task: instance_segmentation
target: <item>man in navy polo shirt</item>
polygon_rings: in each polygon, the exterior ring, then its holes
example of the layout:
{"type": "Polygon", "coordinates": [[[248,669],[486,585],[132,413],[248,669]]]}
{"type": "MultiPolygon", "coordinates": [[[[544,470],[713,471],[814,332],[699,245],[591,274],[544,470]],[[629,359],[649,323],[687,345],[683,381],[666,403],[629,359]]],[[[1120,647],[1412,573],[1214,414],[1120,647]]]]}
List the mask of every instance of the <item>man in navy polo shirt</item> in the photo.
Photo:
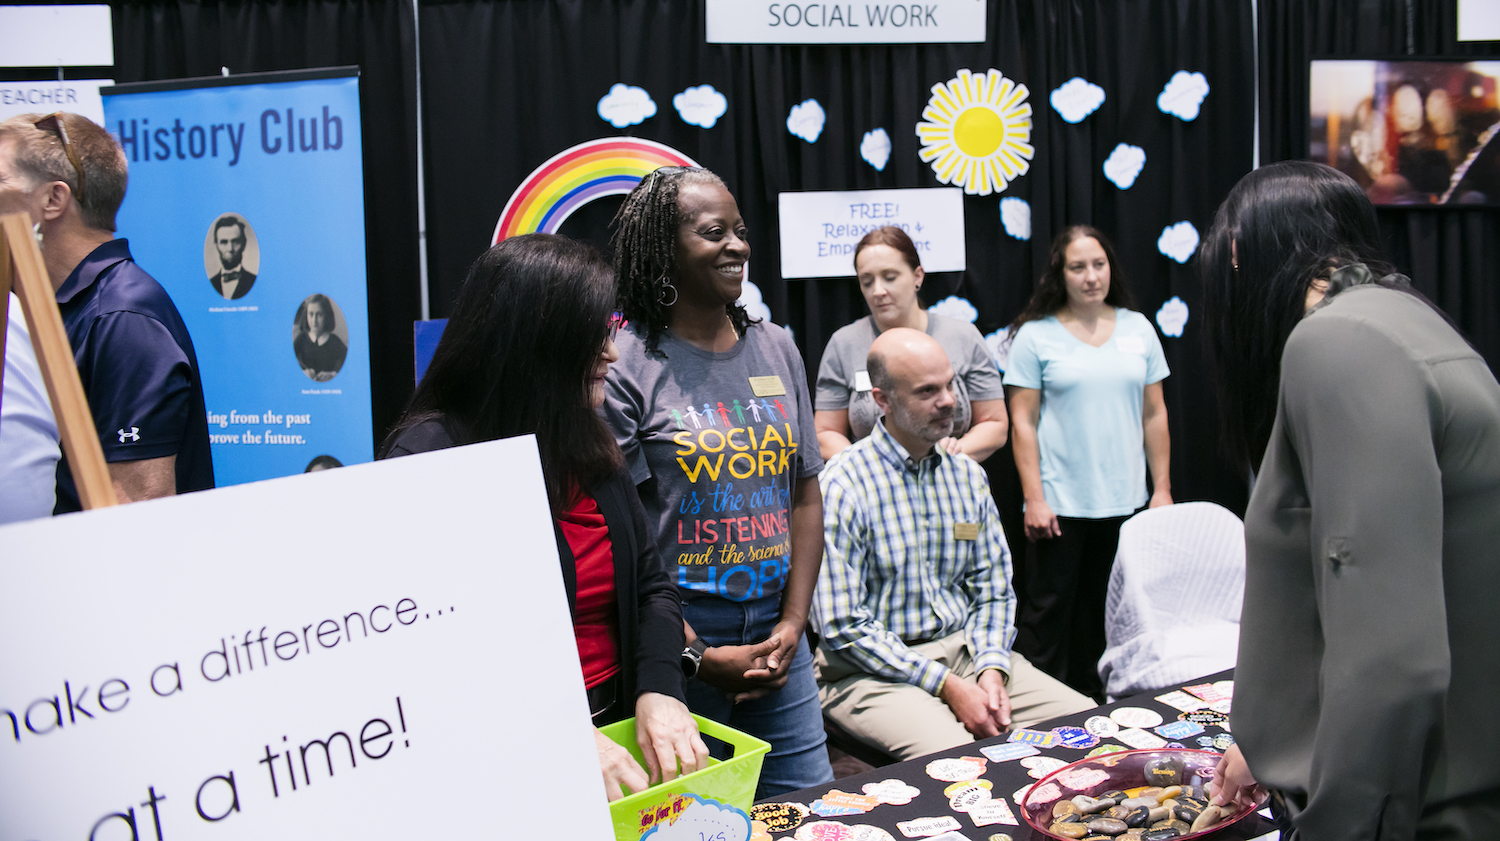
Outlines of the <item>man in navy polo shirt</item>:
{"type": "MultiPolygon", "coordinates": [[[[76,114],[62,114],[53,119],[31,114],[0,121],[0,213],[28,212],[40,233],[42,253],[99,436],[117,497],[121,503],[214,487],[202,383],[193,344],[175,306],[160,285],[132,261],[126,240],[114,238],[115,216],[125,194],[128,167],[122,149],[104,129],[76,114]]],[[[65,457],[58,463],[56,514],[81,509],[76,488],[65,457]]]]}

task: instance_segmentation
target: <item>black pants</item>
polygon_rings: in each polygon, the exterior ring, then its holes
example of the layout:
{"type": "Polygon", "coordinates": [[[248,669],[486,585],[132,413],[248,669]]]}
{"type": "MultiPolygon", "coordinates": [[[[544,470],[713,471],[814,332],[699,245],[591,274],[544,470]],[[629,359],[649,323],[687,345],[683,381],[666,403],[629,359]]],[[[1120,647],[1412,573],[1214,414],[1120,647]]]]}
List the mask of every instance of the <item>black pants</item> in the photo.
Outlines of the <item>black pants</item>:
{"type": "Polygon", "coordinates": [[[1018,615],[1015,648],[1039,668],[1078,691],[1102,701],[1104,689],[1096,667],[1105,647],[1104,611],[1109,578],[1117,548],[1120,525],[1128,518],[1080,519],[1059,517],[1060,537],[1029,543],[1025,599],[1018,615]]]}

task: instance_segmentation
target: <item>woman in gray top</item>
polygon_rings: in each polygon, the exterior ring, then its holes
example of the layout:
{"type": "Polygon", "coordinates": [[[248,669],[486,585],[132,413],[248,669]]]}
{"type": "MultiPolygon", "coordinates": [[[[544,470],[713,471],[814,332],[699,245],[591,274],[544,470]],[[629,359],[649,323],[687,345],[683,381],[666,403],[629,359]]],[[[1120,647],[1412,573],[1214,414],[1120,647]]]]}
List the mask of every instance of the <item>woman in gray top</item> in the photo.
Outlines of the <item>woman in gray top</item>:
{"type": "Polygon", "coordinates": [[[1206,312],[1225,412],[1225,437],[1247,468],[1259,465],[1246,517],[1247,569],[1232,721],[1237,742],[1220,763],[1217,802],[1243,800],[1256,782],[1269,790],[1286,839],[1493,838],[1500,815],[1500,766],[1493,760],[1500,729],[1493,702],[1500,683],[1500,620],[1494,610],[1500,567],[1500,383],[1447,318],[1381,260],[1375,209],[1352,178],[1322,164],[1283,161],[1242,178],[1220,209],[1201,256],[1206,312]]]}
{"type": "Polygon", "coordinates": [[[978,331],[971,325],[926,311],[917,296],[925,276],[914,243],[902,229],[888,225],[870,232],[856,245],[854,261],[861,292],[872,313],[836,331],[824,351],[817,382],[815,419],[821,456],[826,460],[869,434],[880,414],[873,399],[864,361],[876,336],[891,328],[906,327],[925,332],[942,344],[956,373],[953,385],[957,403],[953,435],[940,442],[950,454],[964,453],[981,462],[1005,444],[1008,427],[1003,388],[998,371],[978,331]]]}

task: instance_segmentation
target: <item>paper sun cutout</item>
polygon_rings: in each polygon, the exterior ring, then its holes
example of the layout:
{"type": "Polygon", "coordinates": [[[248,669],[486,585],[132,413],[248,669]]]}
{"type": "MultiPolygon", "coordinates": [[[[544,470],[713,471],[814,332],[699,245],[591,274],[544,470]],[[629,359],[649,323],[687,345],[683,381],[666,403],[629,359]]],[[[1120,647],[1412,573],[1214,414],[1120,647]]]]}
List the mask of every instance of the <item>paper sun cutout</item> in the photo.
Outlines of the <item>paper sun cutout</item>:
{"type": "Polygon", "coordinates": [[[1129,189],[1135,182],[1143,168],[1146,158],[1144,150],[1139,147],[1120,142],[1114,149],[1103,164],[1104,176],[1122,190],[1129,189]]]}
{"type": "Polygon", "coordinates": [[[673,104],[684,122],[707,129],[713,127],[717,121],[727,110],[727,98],[708,84],[690,87],[673,97],[673,104]]]}
{"type": "Polygon", "coordinates": [[[1157,242],[1159,252],[1181,264],[1187,263],[1199,245],[1200,237],[1195,227],[1188,221],[1183,221],[1164,228],[1157,242]]]}
{"type": "Polygon", "coordinates": [[[826,115],[821,105],[814,99],[808,99],[792,107],[786,122],[788,132],[810,143],[815,143],[823,130],[826,119],[826,115]]]}
{"type": "Polygon", "coordinates": [[[1007,234],[1018,240],[1027,241],[1031,238],[1031,209],[1029,203],[1023,199],[1012,197],[1008,197],[1000,201],[1000,214],[1003,227],[1007,234]]]}
{"type": "Polygon", "coordinates": [[[1210,90],[1205,76],[1198,72],[1177,71],[1172,77],[1157,98],[1158,108],[1164,113],[1175,116],[1185,121],[1192,121],[1199,116],[1201,104],[1210,90]]]}
{"type": "Polygon", "coordinates": [[[929,307],[927,311],[967,323],[973,323],[978,317],[977,309],[966,299],[956,296],[949,296],[929,307]]]}
{"type": "Polygon", "coordinates": [[[600,117],[618,129],[641,123],[657,113],[657,105],[645,89],[616,82],[598,103],[597,110],[600,117]]]}
{"type": "Polygon", "coordinates": [[[1036,150],[1029,142],[1032,125],[1030,104],[1026,101],[1029,91],[992,68],[984,76],[975,76],[968,69],[960,70],[955,78],[932,87],[932,96],[922,114],[924,121],[917,124],[916,132],[922,143],[920,159],[930,163],[938,181],[960,187],[969,195],[987,195],[1005,190],[1010,181],[1026,173],[1036,150]]]}
{"type": "Polygon", "coordinates": [[[1174,296],[1163,304],[1156,314],[1156,321],[1164,336],[1171,337],[1181,337],[1189,315],[1188,307],[1178,296],[1174,296]]]}
{"type": "Polygon", "coordinates": [[[892,148],[892,141],[884,128],[877,128],[864,134],[860,147],[861,158],[878,171],[883,171],[888,162],[892,148]]]}
{"type": "Polygon", "coordinates": [[[1074,77],[1053,91],[1048,98],[1050,103],[1065,122],[1075,124],[1080,122],[1098,109],[1105,99],[1105,93],[1102,88],[1079,77],[1074,77]]]}

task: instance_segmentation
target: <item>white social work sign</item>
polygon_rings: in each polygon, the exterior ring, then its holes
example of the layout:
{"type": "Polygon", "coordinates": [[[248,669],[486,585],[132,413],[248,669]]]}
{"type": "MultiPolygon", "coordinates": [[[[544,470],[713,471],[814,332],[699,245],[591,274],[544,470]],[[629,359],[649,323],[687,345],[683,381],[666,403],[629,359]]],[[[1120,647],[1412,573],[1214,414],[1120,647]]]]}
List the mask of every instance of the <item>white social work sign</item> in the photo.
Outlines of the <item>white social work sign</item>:
{"type": "Polygon", "coordinates": [[[706,0],[706,40],[710,43],[754,44],[919,43],[981,43],[985,41],[987,4],[981,0],[930,0],[920,3],[868,2],[839,3],[769,2],[762,0],[706,0]]]}
{"type": "Polygon", "coordinates": [[[569,801],[558,838],[609,838],[611,830],[534,439],[525,437],[0,527],[0,575],[13,595],[0,618],[0,838],[6,841],[182,841],[186,839],[491,838],[566,791],[569,801]]]}
{"type": "Polygon", "coordinates": [[[913,241],[925,272],[963,271],[966,267],[962,189],[945,187],[855,191],[797,192],[779,194],[779,221],[782,275],[785,279],[854,276],[853,252],[858,243],[868,232],[887,225],[901,228],[913,241]]]}

